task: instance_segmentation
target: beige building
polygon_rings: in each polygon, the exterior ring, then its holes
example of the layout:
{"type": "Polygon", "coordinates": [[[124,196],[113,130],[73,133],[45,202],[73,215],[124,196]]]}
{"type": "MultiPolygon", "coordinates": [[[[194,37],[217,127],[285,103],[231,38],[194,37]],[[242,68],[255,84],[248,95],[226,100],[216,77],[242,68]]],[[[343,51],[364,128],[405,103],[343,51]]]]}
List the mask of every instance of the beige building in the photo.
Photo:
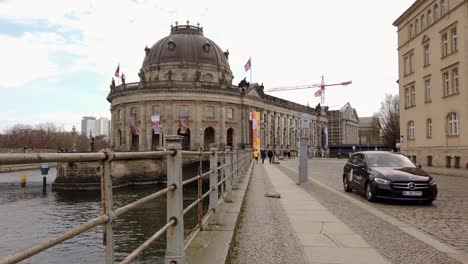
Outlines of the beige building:
{"type": "Polygon", "coordinates": [[[376,117],[360,117],[359,120],[359,144],[361,145],[370,144],[374,145],[375,144],[381,144],[381,140],[380,133],[381,126],[378,118],[376,117]]]}
{"type": "Polygon", "coordinates": [[[329,145],[352,144],[358,144],[359,142],[358,132],[359,118],[355,109],[351,107],[350,103],[348,101],[341,109],[337,110],[333,110],[329,111],[329,122],[330,124],[328,129],[329,137],[329,145]]]}
{"type": "Polygon", "coordinates": [[[233,76],[228,62],[229,52],[223,50],[214,42],[203,35],[203,27],[177,24],[171,30],[170,35],[163,38],[150,48],[145,48],[144,60],[139,74],[140,82],[126,83],[116,86],[114,80],[107,98],[111,105],[111,116],[112,146],[118,150],[144,151],[164,148],[164,135],[178,134],[184,137],[183,149],[208,149],[209,144],[215,144],[222,148],[227,145],[241,148],[252,145],[252,124],[250,112],[261,112],[260,139],[261,147],[272,146],[283,148],[296,146],[300,133],[309,138],[310,146],[321,147],[323,129],[328,125],[328,120],[323,109],[314,109],[265,94],[262,85],[248,83],[245,79],[237,85],[232,84],[233,76]],[[310,128],[299,129],[300,118],[303,113],[310,115],[310,128]]]}
{"type": "Polygon", "coordinates": [[[464,167],[468,159],[468,64],[468,0],[418,0],[393,23],[398,29],[400,116],[401,152],[411,156],[420,164],[429,166],[464,167]]]}

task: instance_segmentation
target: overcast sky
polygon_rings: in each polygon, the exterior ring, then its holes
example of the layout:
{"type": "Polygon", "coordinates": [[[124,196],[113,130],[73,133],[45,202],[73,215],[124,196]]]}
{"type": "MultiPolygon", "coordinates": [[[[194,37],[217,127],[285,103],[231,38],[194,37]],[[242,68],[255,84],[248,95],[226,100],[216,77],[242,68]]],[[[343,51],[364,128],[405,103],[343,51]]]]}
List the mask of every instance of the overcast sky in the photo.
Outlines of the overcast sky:
{"type": "MultiPolygon", "coordinates": [[[[352,80],[352,85],[331,87],[326,90],[326,104],[335,110],[348,102],[356,109],[359,116],[369,116],[378,110],[381,101],[386,93],[398,94],[397,29],[391,25],[415,0],[382,1],[369,0],[301,1],[255,1],[247,0],[225,1],[185,1],[167,0],[155,1],[133,0],[92,1],[78,0],[74,1],[52,0],[35,1],[25,0],[10,1],[0,0],[0,91],[2,100],[0,106],[0,131],[17,123],[33,125],[43,122],[53,122],[70,130],[73,124],[79,129],[82,116],[110,117],[110,105],[106,99],[111,79],[118,64],[129,82],[138,80],[137,74],[142,64],[145,46],[150,46],[170,33],[170,25],[175,22],[197,24],[204,26],[204,35],[217,43],[222,49],[230,52],[229,61],[235,84],[245,77],[250,78],[249,73],[244,71],[244,64],[252,57],[253,82],[263,83],[266,89],[279,86],[289,86],[320,83],[322,74],[327,84],[352,80]]],[[[305,105],[315,106],[321,99],[313,96],[316,89],[269,93],[305,105]]]]}

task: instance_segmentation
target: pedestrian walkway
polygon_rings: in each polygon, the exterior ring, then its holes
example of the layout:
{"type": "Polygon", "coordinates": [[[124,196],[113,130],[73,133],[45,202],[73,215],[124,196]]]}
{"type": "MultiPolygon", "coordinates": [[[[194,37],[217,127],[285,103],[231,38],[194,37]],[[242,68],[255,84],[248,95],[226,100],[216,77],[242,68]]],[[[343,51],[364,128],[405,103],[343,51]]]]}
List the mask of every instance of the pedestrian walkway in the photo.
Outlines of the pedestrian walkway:
{"type": "Polygon", "coordinates": [[[389,263],[380,254],[323,206],[300,186],[273,165],[269,164],[256,164],[249,188],[246,203],[246,213],[241,220],[240,228],[237,234],[237,240],[233,256],[233,263],[305,263],[318,263],[371,264],[389,263]],[[263,195],[265,191],[278,191],[281,195],[281,199],[268,198],[263,195]],[[249,210],[249,206],[260,208],[262,203],[267,205],[263,209],[273,209],[269,211],[263,210],[249,210]],[[251,221],[256,219],[262,219],[262,221],[251,221]],[[277,232],[269,230],[273,227],[277,232]],[[257,184],[263,181],[267,184],[257,184]],[[265,190],[265,186],[272,188],[265,190]],[[287,231],[292,232],[289,237],[287,231]],[[254,235],[250,233],[257,230],[254,235]],[[268,206],[269,203],[275,204],[268,206]]]}

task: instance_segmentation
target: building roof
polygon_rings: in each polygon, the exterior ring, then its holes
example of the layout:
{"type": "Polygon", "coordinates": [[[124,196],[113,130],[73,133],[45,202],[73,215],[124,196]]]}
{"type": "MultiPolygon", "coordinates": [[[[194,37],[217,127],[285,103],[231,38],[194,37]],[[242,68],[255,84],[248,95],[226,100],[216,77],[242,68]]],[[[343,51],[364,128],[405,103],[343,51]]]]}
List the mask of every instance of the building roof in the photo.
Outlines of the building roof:
{"type": "Polygon", "coordinates": [[[186,63],[207,64],[211,64],[219,68],[223,68],[230,71],[230,67],[227,59],[228,53],[223,52],[217,44],[203,35],[203,28],[198,26],[188,25],[178,25],[171,27],[171,34],[161,39],[150,48],[145,48],[145,56],[142,67],[153,66],[151,65],[158,66],[165,63],[178,63],[182,62],[186,63]]]}
{"type": "Polygon", "coordinates": [[[416,0],[408,9],[393,22],[393,26],[398,26],[398,25],[406,16],[412,12],[424,2],[426,0],[416,0]]]}
{"type": "Polygon", "coordinates": [[[371,127],[372,123],[373,117],[361,117],[359,121],[359,127],[371,127]]]}

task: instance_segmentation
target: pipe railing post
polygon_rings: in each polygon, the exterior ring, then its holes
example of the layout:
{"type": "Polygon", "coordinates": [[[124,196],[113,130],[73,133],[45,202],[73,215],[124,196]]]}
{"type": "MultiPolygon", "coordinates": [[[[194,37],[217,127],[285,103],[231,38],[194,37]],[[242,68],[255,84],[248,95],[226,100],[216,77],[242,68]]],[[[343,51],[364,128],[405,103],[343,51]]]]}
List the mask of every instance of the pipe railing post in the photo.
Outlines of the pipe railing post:
{"type": "Polygon", "coordinates": [[[235,190],[237,190],[239,187],[239,183],[238,172],[239,168],[238,163],[238,155],[237,157],[238,150],[236,149],[234,149],[232,155],[232,165],[233,163],[232,170],[233,188],[235,190]]]}
{"type": "Polygon", "coordinates": [[[108,215],[109,219],[104,225],[103,244],[106,246],[105,261],[106,264],[114,264],[114,247],[113,230],[112,226],[115,216],[114,217],[113,204],[112,179],[111,178],[111,162],[114,157],[114,153],[109,150],[103,150],[106,156],[105,160],[100,162],[101,186],[101,192],[102,214],[108,215]]]}
{"type": "Polygon", "coordinates": [[[236,152],[236,156],[238,172],[237,171],[238,182],[241,183],[243,182],[243,167],[241,161],[242,163],[242,154],[241,156],[242,151],[237,150],[236,152]]]}
{"type": "Polygon", "coordinates": [[[231,166],[232,162],[231,161],[231,148],[230,146],[226,146],[225,149],[225,161],[227,165],[227,166],[224,167],[224,174],[226,178],[225,184],[226,188],[226,194],[225,201],[228,202],[232,202],[232,183],[231,166]]]}
{"type": "Polygon", "coordinates": [[[166,235],[167,239],[166,248],[165,264],[185,264],[184,239],[184,229],[183,206],[183,196],[182,173],[182,157],[181,153],[183,136],[169,135],[166,138],[166,145],[168,150],[174,150],[176,154],[167,156],[167,186],[175,185],[175,189],[167,193],[167,222],[175,219],[175,224],[168,229],[166,235]]]}
{"type": "Polygon", "coordinates": [[[217,147],[210,147],[210,170],[212,171],[210,174],[210,189],[211,191],[209,197],[209,210],[213,210],[213,214],[210,218],[209,220],[209,224],[218,224],[218,215],[219,215],[216,211],[216,210],[218,203],[218,169],[217,171],[218,164],[217,147]]]}
{"type": "MultiPolygon", "coordinates": [[[[221,164],[218,166],[224,166],[226,164],[225,157],[225,153],[223,152],[220,157],[219,163],[221,164]]],[[[219,170],[220,180],[221,181],[222,181],[226,178],[225,170],[224,168],[219,170]]],[[[221,197],[223,197],[225,193],[225,181],[220,185],[221,197]]]]}

